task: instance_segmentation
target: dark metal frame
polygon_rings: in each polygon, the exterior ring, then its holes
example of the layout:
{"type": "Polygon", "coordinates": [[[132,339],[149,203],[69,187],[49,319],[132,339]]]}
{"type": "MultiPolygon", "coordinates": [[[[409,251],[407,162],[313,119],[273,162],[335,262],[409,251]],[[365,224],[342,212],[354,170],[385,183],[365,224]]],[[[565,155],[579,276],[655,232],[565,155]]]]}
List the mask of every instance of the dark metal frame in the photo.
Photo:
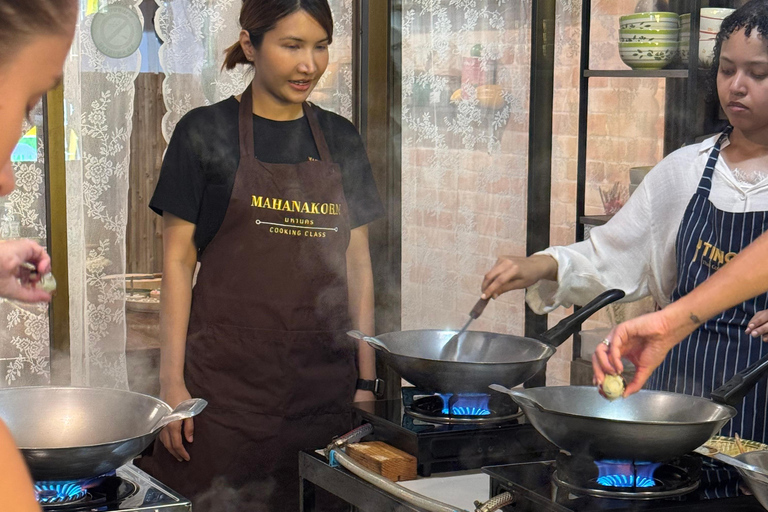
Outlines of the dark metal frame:
{"type": "MultiPolygon", "coordinates": [[[[584,240],[585,225],[604,223],[604,218],[585,217],[586,175],[588,120],[589,77],[665,78],[665,105],[664,156],[686,144],[692,143],[697,135],[715,131],[718,125],[717,116],[719,105],[702,94],[702,83],[706,73],[698,69],[698,50],[699,12],[702,6],[721,6],[730,4],[727,0],[670,0],[670,11],[691,13],[691,34],[689,50],[689,63],[687,69],[640,70],[590,70],[589,65],[591,0],[582,0],[581,45],[579,91],[579,104],[576,213],[576,241],[584,240]],[[685,105],[680,110],[677,105],[685,105]]],[[[579,335],[574,335],[573,360],[580,356],[581,342],[579,335]]]]}
{"type": "MultiPolygon", "coordinates": [[[[358,97],[359,127],[367,148],[375,179],[386,208],[386,217],[371,224],[369,235],[374,278],[377,332],[393,332],[401,329],[401,251],[402,244],[401,223],[401,147],[400,142],[401,88],[400,79],[401,41],[397,22],[401,7],[401,0],[377,0],[376,2],[360,1],[357,31],[359,39],[358,80],[360,87],[358,97]]],[[[376,373],[386,381],[385,398],[400,397],[400,376],[379,361],[376,373]]]]}
{"type": "Polygon", "coordinates": [[[386,492],[361,479],[340,467],[331,467],[325,459],[315,453],[301,452],[299,456],[300,500],[300,512],[313,512],[317,510],[315,500],[315,492],[318,487],[331,493],[360,510],[367,512],[423,512],[423,510],[398,499],[386,492]]]}
{"type": "MultiPolygon", "coordinates": [[[[539,0],[532,3],[531,60],[529,122],[528,172],[526,254],[530,255],[550,246],[551,163],[552,159],[552,133],[554,74],[554,44],[556,4],[555,0],[539,0]]],[[[547,329],[547,315],[536,315],[526,304],[525,309],[525,335],[530,337],[547,329]]],[[[546,375],[543,371],[527,381],[526,387],[545,385],[546,375]]]]}
{"type": "Polygon", "coordinates": [[[47,246],[52,262],[52,272],[56,277],[58,283],[57,292],[49,309],[51,352],[51,383],[59,385],[68,385],[72,382],[68,363],[70,344],[68,262],[66,194],[66,170],[63,84],[61,84],[43,96],[43,112],[44,126],[42,130],[45,150],[45,168],[47,246]]]}

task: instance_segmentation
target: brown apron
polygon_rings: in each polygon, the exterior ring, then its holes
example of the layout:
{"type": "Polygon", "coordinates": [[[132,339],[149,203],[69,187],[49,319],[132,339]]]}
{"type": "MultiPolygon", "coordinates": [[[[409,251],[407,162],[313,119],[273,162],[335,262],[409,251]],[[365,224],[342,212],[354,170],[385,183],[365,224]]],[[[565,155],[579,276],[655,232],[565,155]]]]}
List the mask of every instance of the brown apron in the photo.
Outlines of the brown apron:
{"type": "Polygon", "coordinates": [[[266,164],[255,158],[251,86],[242,95],[239,114],[240,160],[229,205],[219,231],[202,254],[199,274],[194,288],[186,348],[185,381],[191,395],[209,400],[208,408],[195,419],[194,443],[185,444],[192,461],[179,463],[158,443],[152,456],[141,460],[140,465],[168,486],[193,500],[195,512],[227,510],[224,500],[236,510],[277,512],[299,510],[298,451],[321,448],[353,426],[350,411],[357,375],[355,342],[345,335],[350,326],[346,272],[346,252],[350,238],[348,213],[339,168],[332,162],[328,147],[311,106],[302,105],[321,159],[294,164],[266,164]]]}

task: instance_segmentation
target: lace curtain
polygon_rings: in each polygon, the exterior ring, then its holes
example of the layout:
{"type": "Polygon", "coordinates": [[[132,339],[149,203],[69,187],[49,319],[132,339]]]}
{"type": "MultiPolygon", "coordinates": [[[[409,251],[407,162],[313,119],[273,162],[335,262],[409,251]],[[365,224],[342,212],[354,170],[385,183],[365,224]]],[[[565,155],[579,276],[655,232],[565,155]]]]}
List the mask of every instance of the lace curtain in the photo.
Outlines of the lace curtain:
{"type": "MultiPolygon", "coordinates": [[[[429,328],[460,328],[479,296],[483,274],[491,268],[498,254],[525,255],[529,82],[530,70],[531,0],[402,0],[402,329],[429,328]]],[[[524,298],[520,292],[507,294],[490,304],[482,317],[474,322],[473,329],[522,335],[524,298]]]]}
{"type": "MultiPolygon", "coordinates": [[[[13,165],[17,188],[8,196],[0,200],[0,238],[30,238],[45,246],[47,235],[45,189],[45,149],[43,143],[43,110],[40,102],[30,115],[31,123],[25,122],[21,141],[14,152],[13,165]]],[[[48,304],[27,304],[14,301],[0,300],[0,360],[2,364],[2,379],[0,387],[14,386],[47,385],[50,381],[50,350],[48,304]]]]}
{"type": "MultiPolygon", "coordinates": [[[[169,141],[175,125],[184,114],[195,107],[211,104],[241,93],[250,81],[249,68],[241,65],[230,71],[221,71],[225,49],[238,40],[240,28],[238,23],[241,0],[156,0],[158,10],[155,16],[155,27],[163,43],[160,49],[160,64],[166,76],[163,86],[164,99],[167,111],[162,124],[164,138],[169,141]]],[[[329,0],[334,16],[334,34],[328,69],[309,100],[323,107],[349,118],[353,115],[352,54],[353,0],[329,0]]]]}
{"type": "Polygon", "coordinates": [[[67,140],[67,208],[70,315],[70,348],[72,385],[127,388],[125,349],[126,337],[125,314],[125,238],[127,217],[128,175],[134,94],[134,81],[139,74],[141,57],[138,51],[126,58],[118,59],[108,57],[99,51],[91,37],[91,27],[96,11],[112,5],[120,5],[130,8],[142,19],[138,0],[81,1],[82,10],[74,42],[64,71],[65,125],[67,140]]]}

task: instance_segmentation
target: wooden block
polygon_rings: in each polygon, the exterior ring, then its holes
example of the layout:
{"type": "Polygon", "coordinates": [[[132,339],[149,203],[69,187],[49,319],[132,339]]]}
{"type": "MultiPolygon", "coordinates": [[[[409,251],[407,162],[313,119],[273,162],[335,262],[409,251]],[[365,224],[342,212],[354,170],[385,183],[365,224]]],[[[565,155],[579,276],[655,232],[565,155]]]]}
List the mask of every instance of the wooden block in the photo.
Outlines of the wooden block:
{"type": "Polygon", "coordinates": [[[345,450],[348,455],[364,467],[393,481],[401,481],[412,480],[417,477],[417,461],[415,457],[380,441],[357,443],[348,445],[345,450]]]}

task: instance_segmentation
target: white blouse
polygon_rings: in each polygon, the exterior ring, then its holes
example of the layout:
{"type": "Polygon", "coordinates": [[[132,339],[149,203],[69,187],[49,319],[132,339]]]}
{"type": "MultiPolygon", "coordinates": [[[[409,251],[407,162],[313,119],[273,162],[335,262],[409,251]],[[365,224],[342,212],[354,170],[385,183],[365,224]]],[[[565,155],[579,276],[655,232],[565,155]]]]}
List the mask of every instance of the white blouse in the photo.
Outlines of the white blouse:
{"type": "MultiPolygon", "coordinates": [[[[587,240],[567,246],[551,247],[536,254],[548,254],[558,261],[558,281],[541,281],[527,289],[526,299],[530,307],[539,314],[547,313],[561,306],[583,305],[605,290],[615,288],[622,289],[627,295],[621,302],[632,302],[651,295],[661,307],[667,304],[676,284],[676,237],[686,207],[697,187],[710,152],[718,136],[714,136],[699,143],[682,148],[670,154],[650,171],[621,210],[607,224],[592,228],[587,240]]],[[[739,213],[768,210],[768,178],[751,185],[738,181],[721,156],[716,163],[709,200],[720,210],[739,213]]]]}

